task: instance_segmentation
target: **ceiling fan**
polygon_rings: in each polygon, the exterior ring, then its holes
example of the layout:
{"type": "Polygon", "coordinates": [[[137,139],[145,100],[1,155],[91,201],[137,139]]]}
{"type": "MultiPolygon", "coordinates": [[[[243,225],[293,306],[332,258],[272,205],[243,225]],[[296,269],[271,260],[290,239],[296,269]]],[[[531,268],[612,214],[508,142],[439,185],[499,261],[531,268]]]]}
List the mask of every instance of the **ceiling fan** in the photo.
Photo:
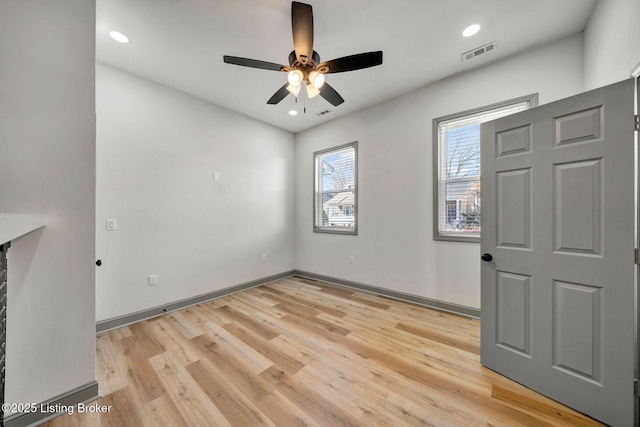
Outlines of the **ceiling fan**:
{"type": "Polygon", "coordinates": [[[289,66],[253,59],[224,55],[223,59],[225,63],[254,68],[276,71],[287,72],[287,82],[268,100],[266,104],[277,104],[281,101],[290,93],[297,99],[302,87],[304,85],[309,99],[319,95],[336,107],[345,101],[335,89],[325,82],[325,74],[344,72],[367,68],[382,64],[382,51],[367,52],[343,57],[320,63],[320,56],[313,48],[314,29],[312,5],[292,1],[292,27],[294,50],[289,55],[289,66]]]}

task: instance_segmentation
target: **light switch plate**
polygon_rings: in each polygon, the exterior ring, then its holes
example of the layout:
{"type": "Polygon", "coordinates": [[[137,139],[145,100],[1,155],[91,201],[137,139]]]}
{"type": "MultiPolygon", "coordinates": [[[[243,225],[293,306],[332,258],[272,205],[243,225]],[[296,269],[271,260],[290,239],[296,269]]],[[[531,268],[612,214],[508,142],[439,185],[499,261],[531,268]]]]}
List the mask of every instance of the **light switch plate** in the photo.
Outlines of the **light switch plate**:
{"type": "Polygon", "coordinates": [[[107,230],[111,231],[116,230],[116,219],[107,219],[107,224],[106,226],[107,230]]]}

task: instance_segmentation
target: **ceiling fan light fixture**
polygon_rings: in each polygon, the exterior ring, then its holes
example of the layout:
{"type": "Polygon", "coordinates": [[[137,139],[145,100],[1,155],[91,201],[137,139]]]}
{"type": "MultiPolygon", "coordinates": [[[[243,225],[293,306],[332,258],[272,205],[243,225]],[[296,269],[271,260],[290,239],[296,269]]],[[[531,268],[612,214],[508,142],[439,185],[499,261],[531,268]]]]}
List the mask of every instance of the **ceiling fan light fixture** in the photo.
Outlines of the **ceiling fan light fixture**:
{"type": "Polygon", "coordinates": [[[481,28],[479,24],[472,24],[467,27],[463,30],[462,35],[465,37],[470,37],[476,34],[480,29],[481,28]]]}
{"type": "Polygon", "coordinates": [[[288,81],[291,86],[300,87],[303,81],[304,77],[304,76],[301,70],[292,70],[288,72],[287,79],[288,81]]]}
{"type": "Polygon", "coordinates": [[[325,81],[325,75],[316,71],[312,71],[309,75],[309,80],[310,84],[312,84],[315,89],[320,89],[323,85],[325,81]]]}
{"type": "Polygon", "coordinates": [[[130,41],[129,37],[122,33],[114,30],[110,31],[109,32],[109,36],[114,40],[121,43],[130,43],[130,41]]]}
{"type": "Polygon", "coordinates": [[[300,91],[301,87],[300,85],[296,86],[289,84],[286,88],[293,96],[297,98],[300,91]]]}
{"type": "Polygon", "coordinates": [[[320,94],[320,90],[313,85],[312,83],[308,83],[306,86],[307,94],[308,98],[310,99],[320,94]]]}

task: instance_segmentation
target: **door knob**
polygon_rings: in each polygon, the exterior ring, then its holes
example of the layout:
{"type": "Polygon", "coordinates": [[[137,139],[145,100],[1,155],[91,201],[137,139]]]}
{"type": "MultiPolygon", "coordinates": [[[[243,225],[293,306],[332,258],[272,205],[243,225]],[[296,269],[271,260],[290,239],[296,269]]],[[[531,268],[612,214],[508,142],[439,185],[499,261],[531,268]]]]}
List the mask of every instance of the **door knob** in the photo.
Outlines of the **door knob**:
{"type": "Polygon", "coordinates": [[[103,265],[102,264],[102,262],[100,259],[96,261],[96,265],[99,266],[103,265]]]}
{"type": "Polygon", "coordinates": [[[484,253],[481,257],[482,260],[488,262],[492,261],[493,257],[492,255],[488,253],[484,253]]]}

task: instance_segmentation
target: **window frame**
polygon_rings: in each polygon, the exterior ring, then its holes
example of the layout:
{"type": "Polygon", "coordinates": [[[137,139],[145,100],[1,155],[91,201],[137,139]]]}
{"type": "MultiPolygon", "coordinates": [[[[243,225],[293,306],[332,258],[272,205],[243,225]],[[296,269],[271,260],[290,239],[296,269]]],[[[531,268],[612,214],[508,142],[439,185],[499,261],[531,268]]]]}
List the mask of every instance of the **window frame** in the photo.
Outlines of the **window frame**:
{"type": "Polygon", "coordinates": [[[352,142],[317,151],[313,153],[313,164],[312,168],[313,182],[313,201],[312,205],[313,211],[313,233],[320,233],[346,235],[358,235],[358,190],[359,186],[358,179],[358,140],[352,142]],[[318,175],[317,162],[318,156],[324,155],[328,153],[340,151],[348,148],[353,148],[354,152],[354,202],[353,206],[354,212],[354,227],[318,226],[317,217],[317,192],[318,175]]]}
{"type": "MultiPolygon", "coordinates": [[[[538,106],[538,93],[534,93],[488,105],[434,118],[432,122],[433,170],[433,239],[439,241],[463,242],[472,243],[480,243],[481,233],[477,233],[465,235],[462,233],[444,233],[440,231],[440,179],[441,175],[440,170],[440,156],[439,127],[440,123],[469,116],[479,115],[488,111],[501,108],[524,102],[530,103],[528,109],[538,106]]],[[[446,199],[445,202],[445,213],[447,213],[446,208],[446,199]]]]}

